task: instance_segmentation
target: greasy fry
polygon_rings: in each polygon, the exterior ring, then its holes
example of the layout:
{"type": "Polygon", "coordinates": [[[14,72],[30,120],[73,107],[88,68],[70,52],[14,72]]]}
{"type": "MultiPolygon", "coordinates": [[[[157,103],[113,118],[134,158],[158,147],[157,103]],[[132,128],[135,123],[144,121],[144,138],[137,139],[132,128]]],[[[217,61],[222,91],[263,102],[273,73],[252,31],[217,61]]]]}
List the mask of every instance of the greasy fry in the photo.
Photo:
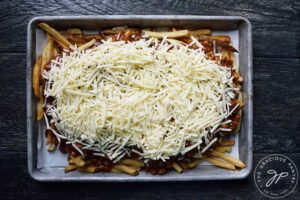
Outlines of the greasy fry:
{"type": "Polygon", "coordinates": [[[183,30],[171,32],[156,32],[145,30],[143,30],[143,33],[144,37],[149,38],[149,37],[160,38],[165,38],[163,37],[172,38],[177,38],[186,36],[190,33],[189,32],[188,30],[183,30]]]}
{"type": "Polygon", "coordinates": [[[66,173],[74,170],[78,167],[77,166],[73,164],[74,165],[72,165],[72,164],[65,167],[65,171],[66,173]]]}
{"type": "Polygon", "coordinates": [[[40,76],[41,68],[42,58],[40,55],[36,61],[36,62],[33,69],[33,74],[32,79],[33,83],[31,84],[33,84],[33,88],[34,94],[36,97],[40,97],[40,76]]]}
{"type": "Polygon", "coordinates": [[[44,23],[40,23],[39,26],[40,27],[46,31],[48,33],[61,42],[66,46],[68,47],[73,45],[66,39],[66,38],[53,28],[48,25],[49,24],[44,23]]]}
{"type": "Polygon", "coordinates": [[[195,30],[189,31],[189,35],[193,36],[198,35],[211,35],[212,31],[209,29],[199,29],[195,30]]]}
{"type": "Polygon", "coordinates": [[[227,42],[229,43],[231,40],[231,38],[229,36],[225,35],[220,35],[216,36],[212,36],[212,38],[220,41],[227,42]]]}
{"type": "Polygon", "coordinates": [[[77,28],[69,28],[67,31],[68,33],[73,34],[82,34],[82,33],[81,29],[77,28]]]}
{"type": "Polygon", "coordinates": [[[51,152],[52,152],[56,149],[57,145],[53,143],[51,143],[48,148],[48,151],[51,152]]]}
{"type": "Polygon", "coordinates": [[[84,159],[83,161],[82,156],[78,156],[76,157],[71,156],[71,158],[76,165],[80,167],[83,167],[85,164],[84,159]]]}
{"type": "Polygon", "coordinates": [[[93,166],[87,166],[83,167],[78,167],[77,170],[83,172],[93,173],[97,172],[97,167],[93,166]]]}
{"type": "Polygon", "coordinates": [[[106,29],[102,31],[102,33],[110,35],[117,34],[120,32],[124,32],[124,31],[128,30],[128,28],[124,26],[120,27],[115,27],[111,29],[106,29]]]}
{"type": "Polygon", "coordinates": [[[125,165],[119,164],[118,164],[114,166],[113,169],[114,170],[118,170],[120,171],[128,174],[134,176],[138,175],[138,170],[135,169],[131,167],[125,165]]]}
{"type": "Polygon", "coordinates": [[[38,121],[42,119],[43,117],[43,112],[44,114],[43,107],[43,98],[41,97],[42,91],[42,87],[38,88],[40,89],[40,96],[37,101],[37,119],[38,121]]]}
{"type": "Polygon", "coordinates": [[[53,57],[55,57],[59,54],[57,48],[55,46],[53,49],[53,57]]]}
{"type": "Polygon", "coordinates": [[[77,49],[82,50],[84,50],[90,47],[96,43],[96,41],[97,40],[93,39],[92,40],[82,45],[77,49]]]}
{"type": "Polygon", "coordinates": [[[221,146],[233,146],[235,143],[235,141],[233,140],[223,140],[221,144],[221,146]]]}
{"type": "Polygon", "coordinates": [[[82,34],[76,34],[64,33],[64,35],[68,40],[74,44],[81,45],[87,42],[86,41],[85,39],[84,39],[82,34]]]}
{"type": "Polygon", "coordinates": [[[214,165],[220,167],[233,170],[235,169],[235,166],[232,164],[226,161],[224,161],[212,158],[205,157],[204,160],[205,160],[214,165]]]}
{"type": "Polygon", "coordinates": [[[144,166],[144,163],[140,161],[132,159],[124,159],[122,160],[118,163],[131,166],[142,167],[144,166]]]}
{"type": "Polygon", "coordinates": [[[223,146],[219,147],[216,147],[214,150],[222,153],[227,152],[231,152],[232,150],[232,146],[223,146]]]}
{"type": "Polygon", "coordinates": [[[212,151],[211,154],[212,155],[219,158],[224,159],[226,161],[227,161],[240,168],[245,168],[246,166],[242,161],[238,160],[233,157],[229,155],[227,155],[223,153],[221,153],[217,151],[212,151]]]}
{"type": "Polygon", "coordinates": [[[173,161],[172,166],[175,170],[177,173],[182,173],[183,169],[182,170],[181,166],[179,166],[175,161],[174,163],[173,161]]]}
{"type": "Polygon", "coordinates": [[[112,167],[111,172],[116,173],[120,173],[123,172],[115,168],[113,168],[112,167]]]}
{"type": "Polygon", "coordinates": [[[41,73],[43,73],[43,71],[47,63],[49,63],[53,57],[53,47],[54,49],[53,43],[53,39],[50,35],[48,38],[48,41],[44,49],[43,50],[42,56],[41,73]]]}
{"type": "Polygon", "coordinates": [[[88,41],[94,39],[97,41],[100,41],[105,38],[101,35],[99,34],[86,34],[88,35],[83,35],[83,38],[88,41]]]}
{"type": "Polygon", "coordinates": [[[65,49],[69,49],[69,47],[60,41],[55,38],[54,37],[54,41],[62,48],[65,49]]]}
{"type": "Polygon", "coordinates": [[[201,160],[202,159],[196,159],[198,160],[194,160],[194,161],[187,164],[190,169],[191,167],[191,169],[196,167],[200,164],[201,160]]]}

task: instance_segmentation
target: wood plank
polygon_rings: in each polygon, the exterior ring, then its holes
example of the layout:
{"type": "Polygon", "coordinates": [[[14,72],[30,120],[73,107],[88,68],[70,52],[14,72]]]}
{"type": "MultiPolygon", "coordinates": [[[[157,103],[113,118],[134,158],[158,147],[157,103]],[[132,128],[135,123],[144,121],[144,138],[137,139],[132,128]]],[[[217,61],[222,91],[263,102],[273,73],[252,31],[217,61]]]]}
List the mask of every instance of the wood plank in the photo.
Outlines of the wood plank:
{"type": "Polygon", "coordinates": [[[254,58],[254,77],[253,81],[254,85],[254,136],[253,140],[254,144],[254,151],[258,153],[261,152],[299,152],[300,148],[299,147],[300,139],[299,135],[300,131],[300,74],[300,59],[272,59],[254,58]]]}
{"type": "Polygon", "coordinates": [[[26,1],[17,0],[16,1],[5,0],[1,2],[0,15],[2,20],[0,28],[0,52],[25,52],[26,42],[26,27],[31,17],[41,15],[90,15],[113,14],[175,14],[204,15],[232,15],[245,16],[252,22],[253,28],[253,43],[255,56],[282,57],[299,58],[300,52],[299,44],[300,32],[300,22],[299,18],[300,4],[298,0],[288,0],[284,2],[274,0],[270,1],[264,0],[258,0],[249,2],[245,1],[236,1],[232,0],[215,2],[201,0],[173,1],[164,1],[156,0],[143,2],[142,0],[133,1],[129,0],[122,1],[118,0],[97,2],[91,1],[81,4],[70,0],[26,1]]]}
{"type": "MultiPolygon", "coordinates": [[[[257,189],[254,183],[253,174],[244,180],[236,181],[214,181],[192,182],[181,182],[143,183],[94,183],[90,184],[82,183],[42,183],[34,181],[29,177],[26,164],[27,160],[26,153],[6,152],[0,152],[0,160],[2,161],[0,165],[0,178],[3,184],[0,188],[0,196],[5,199],[49,199],[53,200],[60,199],[78,199],[83,196],[86,199],[92,200],[101,199],[172,199],[221,199],[243,199],[247,196],[247,199],[264,199],[264,197],[257,189]]],[[[294,163],[300,163],[300,153],[295,154],[283,154],[294,161],[294,163]]],[[[258,163],[260,159],[270,154],[254,154],[254,167],[258,163]]],[[[300,199],[300,193],[297,189],[288,197],[295,199],[300,199]]]]}
{"type": "MultiPolygon", "coordinates": [[[[300,138],[298,137],[300,130],[300,112],[296,112],[300,110],[300,78],[300,59],[284,59],[262,58],[255,58],[254,61],[254,146],[254,152],[260,153],[267,152],[300,152],[300,138]]],[[[6,151],[10,150],[21,151],[26,151],[26,113],[25,68],[26,58],[25,54],[2,54],[0,57],[0,89],[0,109],[3,115],[0,115],[0,128],[1,132],[0,143],[0,151],[6,151]]]]}

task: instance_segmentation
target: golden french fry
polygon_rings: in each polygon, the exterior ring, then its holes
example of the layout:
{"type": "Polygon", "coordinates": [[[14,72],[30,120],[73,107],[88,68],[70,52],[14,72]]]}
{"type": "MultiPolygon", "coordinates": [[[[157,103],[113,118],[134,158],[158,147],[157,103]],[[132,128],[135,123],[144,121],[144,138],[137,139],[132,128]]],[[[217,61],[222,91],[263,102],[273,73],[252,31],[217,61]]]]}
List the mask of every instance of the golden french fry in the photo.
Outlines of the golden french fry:
{"type": "Polygon", "coordinates": [[[157,38],[165,38],[163,37],[172,38],[177,38],[186,36],[190,33],[189,32],[188,30],[184,30],[169,32],[156,32],[145,30],[142,31],[142,32],[145,37],[148,38],[152,37],[157,38]]]}
{"type": "Polygon", "coordinates": [[[69,28],[67,31],[68,33],[73,34],[82,34],[82,30],[78,28],[69,28]]]}
{"type": "Polygon", "coordinates": [[[78,166],[77,170],[83,172],[93,173],[97,172],[97,167],[93,166],[89,165],[91,166],[79,167],[78,166]]]}
{"type": "Polygon", "coordinates": [[[233,140],[223,140],[221,144],[221,146],[233,146],[235,143],[235,141],[233,140]]]}
{"type": "Polygon", "coordinates": [[[36,97],[40,97],[40,77],[42,58],[40,55],[36,61],[36,62],[33,69],[33,74],[32,79],[33,83],[31,84],[33,84],[33,88],[34,94],[36,97]]]}
{"type": "Polygon", "coordinates": [[[85,162],[82,158],[82,156],[77,156],[75,157],[71,156],[71,159],[77,166],[82,167],[85,165],[85,162]]]}
{"type": "Polygon", "coordinates": [[[179,166],[175,161],[174,163],[173,161],[172,166],[175,170],[177,173],[182,173],[183,169],[182,170],[181,166],[179,166]]]}
{"type": "Polygon", "coordinates": [[[129,29],[127,28],[129,27],[122,26],[124,27],[115,27],[111,29],[106,29],[102,31],[102,33],[110,35],[117,34],[121,32],[123,32],[129,29]]]}
{"type": "Polygon", "coordinates": [[[97,40],[93,39],[92,40],[82,45],[77,49],[82,50],[83,50],[87,49],[96,43],[96,41],[97,40]]]}
{"type": "Polygon", "coordinates": [[[53,143],[51,143],[48,148],[47,150],[50,152],[52,152],[56,149],[57,145],[53,143]]]}
{"type": "Polygon", "coordinates": [[[119,164],[118,164],[113,167],[114,171],[117,170],[118,170],[120,171],[128,174],[134,176],[138,175],[138,170],[135,169],[131,167],[125,165],[119,164]]]}
{"type": "Polygon", "coordinates": [[[212,38],[220,41],[226,42],[230,43],[228,42],[231,42],[231,38],[229,36],[225,35],[219,35],[217,36],[212,36],[212,38]]]}
{"type": "Polygon", "coordinates": [[[222,153],[227,152],[231,152],[232,150],[232,146],[223,146],[219,147],[216,147],[214,150],[222,153]]]}
{"type": "Polygon", "coordinates": [[[54,37],[54,41],[59,45],[60,45],[61,48],[65,49],[69,49],[69,47],[60,41],[55,38],[54,37]]]}
{"type": "Polygon", "coordinates": [[[112,168],[111,171],[113,173],[120,173],[123,172],[115,168],[112,168]]]}
{"type": "Polygon", "coordinates": [[[88,35],[83,35],[83,38],[88,41],[94,39],[97,41],[100,41],[104,39],[104,36],[99,34],[86,34],[88,35]]]}
{"type": "Polygon", "coordinates": [[[55,57],[59,54],[57,48],[55,46],[53,49],[53,57],[55,57]]]}
{"type": "Polygon", "coordinates": [[[39,26],[40,27],[55,38],[59,41],[63,43],[64,45],[68,47],[72,46],[72,44],[61,34],[56,30],[48,25],[49,24],[44,23],[40,23],[39,26]]]}
{"type": "Polygon", "coordinates": [[[70,165],[73,164],[75,164],[75,162],[71,159],[68,161],[70,165]]]}
{"type": "Polygon", "coordinates": [[[242,161],[238,160],[233,157],[229,155],[227,155],[223,153],[216,151],[212,151],[211,154],[212,155],[219,158],[224,159],[226,161],[227,161],[240,168],[245,168],[246,166],[242,161]]]}
{"type": "MultiPolygon", "coordinates": [[[[41,96],[39,99],[38,97],[37,104],[37,119],[38,121],[42,119],[43,117],[44,112],[43,107],[43,99],[41,96]]],[[[41,95],[41,90],[40,93],[41,95]]]]}
{"type": "Polygon", "coordinates": [[[65,171],[66,173],[74,170],[78,167],[77,166],[73,164],[74,165],[69,165],[65,167],[65,171]]]}
{"type": "Polygon", "coordinates": [[[214,165],[220,167],[227,169],[229,169],[234,170],[235,168],[236,167],[232,164],[226,161],[218,160],[219,159],[205,157],[204,160],[205,160],[214,165]]]}
{"type": "Polygon", "coordinates": [[[134,166],[139,167],[143,167],[144,165],[144,163],[140,161],[132,159],[124,159],[120,161],[119,164],[128,165],[132,167],[134,166]]]}
{"type": "Polygon", "coordinates": [[[193,161],[192,162],[187,164],[190,169],[191,167],[191,169],[196,167],[200,164],[201,160],[202,159],[198,159],[193,161]]]}
{"type": "Polygon", "coordinates": [[[189,35],[193,36],[198,35],[211,35],[212,31],[209,29],[199,29],[195,30],[189,31],[189,35]]]}
{"type": "Polygon", "coordinates": [[[47,63],[49,63],[53,57],[53,49],[54,47],[53,42],[53,38],[50,36],[49,35],[47,43],[44,49],[43,50],[42,56],[41,73],[43,73],[43,71],[47,63]]]}

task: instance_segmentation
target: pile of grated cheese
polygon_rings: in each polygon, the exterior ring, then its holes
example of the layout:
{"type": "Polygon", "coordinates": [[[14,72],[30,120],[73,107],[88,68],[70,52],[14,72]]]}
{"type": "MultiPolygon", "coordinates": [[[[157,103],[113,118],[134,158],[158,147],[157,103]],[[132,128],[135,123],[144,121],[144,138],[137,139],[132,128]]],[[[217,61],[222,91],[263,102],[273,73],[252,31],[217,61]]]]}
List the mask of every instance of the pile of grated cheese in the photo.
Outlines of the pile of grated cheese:
{"type": "Polygon", "coordinates": [[[80,143],[84,145],[84,149],[94,150],[95,155],[107,156],[115,162],[130,153],[132,149],[147,161],[151,159],[164,161],[175,155],[184,154],[195,148],[199,149],[202,142],[207,140],[208,135],[213,134],[220,130],[219,126],[231,113],[230,107],[231,99],[235,97],[236,88],[234,88],[230,69],[220,66],[213,61],[209,60],[203,51],[203,47],[196,39],[192,38],[194,42],[190,46],[196,44],[200,48],[192,49],[188,46],[166,38],[161,41],[151,38],[129,43],[122,41],[114,42],[110,40],[104,41],[95,48],[81,51],[75,47],[72,52],[64,52],[62,56],[51,61],[51,71],[43,71],[43,77],[46,81],[44,93],[46,97],[54,97],[54,103],[44,105],[47,109],[46,115],[50,116],[58,131],[52,130],[45,116],[47,127],[53,131],[58,138],[67,139],[70,144],[80,143]],[[192,146],[186,147],[187,140],[191,142],[192,146]]]}

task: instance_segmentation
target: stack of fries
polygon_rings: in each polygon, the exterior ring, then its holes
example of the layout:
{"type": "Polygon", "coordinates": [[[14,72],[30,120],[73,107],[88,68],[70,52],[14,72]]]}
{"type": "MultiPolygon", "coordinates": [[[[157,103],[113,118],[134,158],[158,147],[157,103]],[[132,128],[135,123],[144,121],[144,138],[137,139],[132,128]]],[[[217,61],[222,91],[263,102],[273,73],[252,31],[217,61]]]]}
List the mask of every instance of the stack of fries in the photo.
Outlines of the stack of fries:
{"type": "MultiPolygon", "coordinates": [[[[42,72],[49,67],[51,60],[60,55],[63,50],[72,51],[75,45],[81,50],[92,48],[96,43],[108,37],[114,40],[126,40],[124,41],[138,40],[142,37],[147,38],[157,38],[161,39],[166,37],[171,38],[175,41],[182,43],[191,44],[190,36],[197,38],[205,47],[205,51],[210,60],[214,60],[218,63],[228,67],[233,67],[234,55],[235,50],[231,45],[231,40],[229,36],[211,36],[211,29],[187,30],[178,30],[174,29],[166,31],[159,30],[157,31],[146,30],[138,31],[140,30],[124,27],[120,27],[104,30],[98,34],[83,34],[82,30],[75,28],[70,29],[64,33],[59,32],[45,23],[40,23],[39,27],[46,31],[47,35],[47,43],[43,50],[42,55],[37,58],[33,70],[33,90],[37,100],[37,120],[41,120],[45,116],[43,106],[45,101],[43,93],[44,89],[44,81],[42,77],[42,72]],[[216,55],[216,48],[222,48],[222,56],[216,55]]],[[[245,168],[247,166],[242,162],[229,155],[235,142],[234,140],[224,140],[220,136],[213,145],[200,158],[193,154],[189,159],[189,163],[180,162],[176,159],[168,164],[168,169],[173,169],[180,174],[185,170],[197,167],[200,162],[205,160],[215,166],[227,169],[234,170],[245,168]]],[[[69,172],[75,170],[92,173],[103,171],[108,171],[117,173],[122,172],[134,176],[138,175],[140,170],[147,167],[142,160],[129,158],[124,159],[115,164],[111,162],[107,165],[105,170],[99,166],[93,164],[90,158],[84,157],[76,153],[69,155],[69,165],[65,167],[65,172],[69,172]]],[[[49,146],[47,151],[54,151],[61,142],[52,131],[47,130],[46,135],[46,142],[49,146]]],[[[233,70],[234,82],[236,86],[241,88],[242,78],[237,70],[233,70]]],[[[240,114],[236,114],[232,119],[232,123],[233,129],[237,129],[240,121],[240,114]]],[[[151,174],[162,174],[167,173],[165,169],[157,173],[155,171],[151,174]]],[[[242,100],[237,100],[239,104],[241,109],[242,104],[242,100]]],[[[55,130],[54,124],[51,124],[51,128],[55,130]]],[[[227,128],[226,123],[221,128],[227,128]]],[[[189,48],[193,48],[192,44],[189,48]]]]}

